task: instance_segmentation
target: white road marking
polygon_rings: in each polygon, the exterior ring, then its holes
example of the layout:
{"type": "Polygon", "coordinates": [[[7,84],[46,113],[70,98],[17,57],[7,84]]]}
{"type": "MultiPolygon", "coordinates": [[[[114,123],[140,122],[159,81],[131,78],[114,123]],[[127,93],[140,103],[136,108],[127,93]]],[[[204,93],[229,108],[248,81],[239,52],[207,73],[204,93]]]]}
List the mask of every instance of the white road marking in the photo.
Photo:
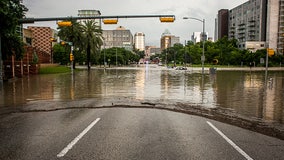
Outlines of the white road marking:
{"type": "Polygon", "coordinates": [[[220,135],[234,148],[248,160],[253,160],[252,158],[239,147],[231,140],[225,135],[217,128],[210,122],[207,121],[208,125],[210,126],[220,135]]]}
{"type": "Polygon", "coordinates": [[[58,154],[57,153],[57,157],[61,157],[65,156],[65,154],[79,141],[92,127],[101,119],[99,118],[98,118],[95,120],[86,128],[72,141],[58,154]]]}

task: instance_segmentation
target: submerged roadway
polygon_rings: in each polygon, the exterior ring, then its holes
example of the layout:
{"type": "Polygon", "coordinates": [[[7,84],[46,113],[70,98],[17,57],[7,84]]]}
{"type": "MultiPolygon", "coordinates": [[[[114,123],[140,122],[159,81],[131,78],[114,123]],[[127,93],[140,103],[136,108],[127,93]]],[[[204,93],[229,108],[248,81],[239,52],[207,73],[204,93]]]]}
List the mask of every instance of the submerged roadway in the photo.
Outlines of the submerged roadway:
{"type": "Polygon", "coordinates": [[[284,159],[284,141],[223,123],[201,117],[180,113],[156,109],[122,108],[106,108],[102,109],[71,109],[43,112],[34,112],[14,113],[0,116],[0,159],[11,160],[17,159],[22,160],[46,160],[57,159],[68,160],[107,159],[111,160],[142,159],[152,160],[167,159],[208,159],[212,160],[229,159],[256,159],[260,160],[275,159],[284,159]]]}

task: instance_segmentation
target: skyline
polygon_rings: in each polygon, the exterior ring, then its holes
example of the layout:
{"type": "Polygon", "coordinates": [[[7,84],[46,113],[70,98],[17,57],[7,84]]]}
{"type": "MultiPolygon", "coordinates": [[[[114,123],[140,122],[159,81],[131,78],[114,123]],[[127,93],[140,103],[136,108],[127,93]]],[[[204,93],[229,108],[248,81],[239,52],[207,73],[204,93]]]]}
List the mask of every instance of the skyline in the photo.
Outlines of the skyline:
{"type": "MultiPolygon", "coordinates": [[[[78,13],[78,10],[86,9],[99,10],[102,16],[136,15],[161,15],[170,14],[175,15],[176,20],[172,23],[161,23],[158,18],[118,19],[118,24],[114,25],[106,25],[102,24],[102,29],[107,30],[113,30],[120,26],[122,26],[130,30],[133,35],[137,32],[143,32],[145,35],[145,44],[160,47],[160,39],[163,32],[167,29],[171,32],[170,33],[180,38],[180,43],[184,44],[184,40],[190,40],[193,32],[202,32],[202,23],[198,21],[189,19],[185,20],[182,17],[192,17],[200,19],[205,19],[205,32],[209,33],[209,37],[214,37],[215,19],[219,9],[232,9],[249,0],[238,0],[221,2],[217,0],[201,0],[197,2],[192,0],[180,0],[178,2],[170,0],[160,1],[142,0],[138,4],[132,0],[123,0],[114,2],[110,0],[99,1],[93,0],[85,0],[80,2],[73,0],[63,0],[59,1],[51,0],[44,0],[40,1],[34,0],[23,0],[23,4],[30,10],[26,14],[26,18],[32,17],[36,18],[53,17],[66,17],[71,16],[76,17],[78,13]],[[201,7],[203,6],[211,6],[209,7],[201,7]],[[116,6],[115,8],[111,6],[116,6]]],[[[45,26],[57,29],[56,21],[52,22],[38,22],[34,24],[25,24],[24,27],[29,26],[45,26]]]]}

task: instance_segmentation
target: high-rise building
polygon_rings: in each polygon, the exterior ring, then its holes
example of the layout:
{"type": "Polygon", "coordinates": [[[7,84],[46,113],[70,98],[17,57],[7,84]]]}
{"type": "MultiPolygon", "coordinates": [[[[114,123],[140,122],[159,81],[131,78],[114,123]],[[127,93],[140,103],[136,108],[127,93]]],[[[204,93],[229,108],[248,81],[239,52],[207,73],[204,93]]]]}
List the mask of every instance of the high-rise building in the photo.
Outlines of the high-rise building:
{"type": "Polygon", "coordinates": [[[156,54],[161,54],[161,49],[156,47],[157,46],[145,46],[145,56],[148,56],[149,57],[156,54]]]}
{"type": "Polygon", "coordinates": [[[239,44],[239,48],[250,49],[248,50],[255,51],[258,49],[271,48],[279,54],[283,54],[284,50],[284,0],[250,0],[230,10],[229,11],[228,25],[221,23],[222,19],[218,16],[218,26],[217,24],[218,30],[216,30],[221,37],[223,37],[219,33],[222,28],[228,27],[228,34],[229,38],[234,38],[238,40],[239,44]]]}
{"type": "Polygon", "coordinates": [[[103,34],[102,34],[104,41],[105,48],[120,47],[122,47],[129,50],[133,50],[133,36],[130,30],[128,30],[121,26],[120,26],[113,30],[103,30],[103,34]]]}
{"type": "Polygon", "coordinates": [[[225,36],[229,37],[228,36],[228,26],[229,14],[229,10],[227,9],[222,9],[218,11],[218,19],[217,17],[218,21],[217,20],[218,24],[216,25],[221,27],[218,27],[217,37],[216,40],[217,40],[225,36]]]}
{"type": "Polygon", "coordinates": [[[163,50],[167,48],[172,47],[175,45],[173,44],[180,43],[180,38],[173,35],[168,31],[170,30],[164,30],[166,31],[162,34],[161,39],[161,50],[163,50]]]}
{"type": "MultiPolygon", "coordinates": [[[[202,42],[202,32],[193,32],[193,34],[191,38],[192,42],[194,42],[194,44],[200,42],[202,42]]],[[[208,38],[207,39],[208,35],[207,37],[208,33],[208,32],[205,32],[205,37],[204,35],[205,38],[205,42],[208,38]]]]}
{"type": "MultiPolygon", "coordinates": [[[[100,16],[101,14],[99,10],[78,10],[78,16],[81,17],[87,17],[100,16]]],[[[96,19],[95,22],[97,22],[100,27],[101,25],[101,19],[96,19]]],[[[88,20],[92,20],[90,19],[82,19],[84,20],[80,20],[80,22],[81,22],[88,20]]]]}
{"type": "Polygon", "coordinates": [[[266,34],[266,47],[271,48],[278,53],[283,55],[284,53],[284,8],[284,0],[267,0],[267,24],[266,29],[267,27],[266,34]]]}
{"type": "Polygon", "coordinates": [[[135,49],[137,49],[141,51],[144,51],[145,49],[145,34],[141,32],[137,32],[134,36],[134,39],[135,49]]]}
{"type": "Polygon", "coordinates": [[[259,42],[259,44],[260,48],[264,47],[264,43],[266,39],[266,23],[267,17],[266,19],[267,11],[266,13],[267,7],[267,0],[250,0],[230,10],[229,15],[229,37],[237,39],[239,43],[239,48],[243,48],[250,49],[254,50],[253,46],[255,46],[256,45],[251,45],[247,42],[259,42]]]}

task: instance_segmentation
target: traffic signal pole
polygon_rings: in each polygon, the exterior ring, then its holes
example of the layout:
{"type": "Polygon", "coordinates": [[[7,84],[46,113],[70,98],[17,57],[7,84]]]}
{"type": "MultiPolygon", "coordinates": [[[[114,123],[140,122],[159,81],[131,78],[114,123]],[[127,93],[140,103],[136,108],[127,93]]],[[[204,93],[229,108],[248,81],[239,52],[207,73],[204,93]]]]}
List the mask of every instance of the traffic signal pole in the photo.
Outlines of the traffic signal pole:
{"type": "MultiPolygon", "coordinates": [[[[104,19],[106,25],[107,24],[115,24],[117,23],[117,19],[122,18],[160,18],[160,22],[174,22],[175,18],[175,16],[173,15],[121,15],[119,16],[97,16],[79,17],[60,17],[42,18],[25,18],[19,19],[18,23],[21,24],[32,23],[36,22],[51,21],[62,21],[64,22],[59,22],[56,24],[63,26],[72,26],[72,23],[70,22],[65,22],[68,21],[72,20],[93,19],[104,19]]],[[[71,51],[70,58],[71,64],[74,63],[73,60],[72,48],[71,51]]],[[[0,74],[0,81],[1,79],[1,72],[0,74]]],[[[0,51],[0,55],[1,57],[1,53],[0,51]]]]}
{"type": "Polygon", "coordinates": [[[158,18],[156,17],[160,18],[161,22],[173,22],[175,17],[174,15],[122,15],[118,16],[97,16],[79,17],[60,17],[42,18],[27,18],[19,19],[18,23],[19,22],[21,24],[27,23],[31,23],[43,21],[54,21],[67,20],[71,20],[88,19],[110,19],[127,18],[158,18]]]}

